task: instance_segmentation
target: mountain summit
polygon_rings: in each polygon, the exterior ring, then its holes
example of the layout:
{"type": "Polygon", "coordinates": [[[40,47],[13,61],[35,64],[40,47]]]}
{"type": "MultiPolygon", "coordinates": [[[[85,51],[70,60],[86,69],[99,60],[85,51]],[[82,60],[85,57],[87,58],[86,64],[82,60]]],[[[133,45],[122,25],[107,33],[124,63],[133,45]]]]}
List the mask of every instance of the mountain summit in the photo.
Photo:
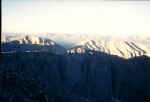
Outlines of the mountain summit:
{"type": "Polygon", "coordinates": [[[109,39],[111,40],[87,40],[79,43],[74,47],[68,50],[67,52],[70,53],[83,53],[87,50],[98,51],[106,53],[112,55],[117,55],[124,58],[130,58],[138,56],[146,55],[150,56],[150,48],[145,44],[141,42],[136,41],[122,40],[115,39],[115,40],[113,39],[109,39]]]}
{"type": "Polygon", "coordinates": [[[18,39],[3,43],[2,44],[2,52],[17,51],[17,52],[19,51],[23,52],[30,51],[34,52],[32,51],[44,51],[51,52],[56,54],[60,54],[65,53],[65,48],[64,48],[61,46],[57,44],[53,41],[49,39],[44,38],[30,35],[31,36],[27,35],[29,36],[25,36],[22,38],[18,39]]]}
{"type": "Polygon", "coordinates": [[[16,40],[20,43],[18,44],[31,44],[44,45],[42,46],[47,45],[53,46],[57,44],[53,41],[52,40],[40,37],[29,35],[31,36],[28,35],[24,37],[21,39],[16,40]]]}

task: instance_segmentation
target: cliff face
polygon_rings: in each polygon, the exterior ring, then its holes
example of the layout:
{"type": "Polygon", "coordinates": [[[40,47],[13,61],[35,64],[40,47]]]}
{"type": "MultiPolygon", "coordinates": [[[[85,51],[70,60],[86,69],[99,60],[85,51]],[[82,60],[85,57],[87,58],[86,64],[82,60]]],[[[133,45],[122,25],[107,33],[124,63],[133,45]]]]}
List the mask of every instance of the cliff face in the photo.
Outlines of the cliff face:
{"type": "Polygon", "coordinates": [[[0,75],[1,87],[3,87],[3,91],[1,89],[2,99],[8,102],[14,100],[18,102],[28,100],[28,102],[32,102],[40,100],[49,100],[47,101],[39,101],[42,102],[76,102],[112,102],[112,96],[118,99],[122,102],[148,102],[148,83],[150,80],[148,76],[150,73],[149,69],[150,63],[150,59],[146,56],[134,58],[128,60],[120,58],[116,56],[111,56],[107,54],[103,53],[96,52],[80,54],[63,55],[63,56],[53,54],[45,52],[19,52],[17,53],[12,53],[2,54],[2,59],[0,66],[0,75]]]}

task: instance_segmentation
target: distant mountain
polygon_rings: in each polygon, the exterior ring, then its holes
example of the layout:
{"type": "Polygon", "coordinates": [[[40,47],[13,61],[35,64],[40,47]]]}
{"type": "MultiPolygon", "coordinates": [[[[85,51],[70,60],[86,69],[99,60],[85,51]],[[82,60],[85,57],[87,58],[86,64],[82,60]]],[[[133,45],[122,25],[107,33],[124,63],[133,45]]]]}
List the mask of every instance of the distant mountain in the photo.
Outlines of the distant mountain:
{"type": "Polygon", "coordinates": [[[30,33],[32,34],[28,33],[2,33],[3,42],[4,41],[6,41],[7,42],[19,39],[26,35],[33,35],[39,37],[50,39],[54,41],[58,44],[66,48],[71,48],[73,47],[78,43],[88,40],[92,40],[96,41],[103,40],[109,40],[116,39],[116,38],[121,40],[136,41],[140,42],[144,44],[147,44],[147,47],[148,45],[150,49],[150,45],[148,44],[150,41],[150,36],[146,35],[148,36],[140,35],[142,36],[136,35],[132,36],[126,35],[112,35],[96,34],[92,34],[76,33],[69,34],[67,33],[30,33]]]}
{"type": "Polygon", "coordinates": [[[57,54],[61,54],[65,53],[66,49],[61,46],[57,44],[53,41],[49,39],[44,38],[30,35],[31,36],[25,36],[22,38],[6,42],[3,42],[2,45],[2,52],[8,52],[13,51],[17,52],[19,51],[23,52],[28,51],[46,51],[51,52],[57,54]]]}
{"type": "Polygon", "coordinates": [[[16,39],[20,38],[25,35],[34,35],[39,37],[46,38],[50,39],[56,42],[58,43],[56,44],[58,44],[65,47],[66,48],[70,48],[74,46],[75,44],[90,38],[91,39],[96,39],[94,40],[101,39],[107,39],[111,36],[103,36],[100,34],[97,35],[93,34],[86,34],[76,33],[72,34],[64,33],[34,33],[30,34],[18,33],[4,33],[3,32],[2,37],[4,37],[5,41],[12,41],[16,39]]]}
{"type": "Polygon", "coordinates": [[[6,33],[2,32],[1,39],[2,37],[1,41],[4,42],[8,42],[22,38],[27,34],[21,33],[6,33]]]}
{"type": "Polygon", "coordinates": [[[109,39],[93,40],[89,40],[83,41],[75,45],[77,46],[73,47],[66,52],[69,53],[84,53],[89,50],[98,51],[106,53],[112,55],[117,55],[124,58],[131,58],[133,57],[145,55],[150,56],[150,45],[149,47],[150,40],[144,41],[140,41],[137,39],[128,39],[130,38],[126,39],[116,38],[113,38],[109,39]]]}
{"type": "Polygon", "coordinates": [[[50,38],[55,41],[59,44],[65,47],[66,48],[70,48],[76,44],[77,43],[89,37],[87,34],[77,34],[79,33],[75,34],[61,33],[46,33],[44,34],[40,34],[40,36],[42,36],[46,38],[50,38]]]}
{"type": "MultiPolygon", "coordinates": [[[[25,49],[30,51],[29,48],[32,49],[40,51],[45,51],[49,49],[49,51],[56,53],[65,53],[66,49],[68,49],[67,52],[68,53],[84,53],[86,49],[86,51],[91,50],[103,52],[113,55],[117,55],[124,58],[131,58],[137,56],[145,55],[150,56],[150,37],[148,36],[136,36],[138,35],[132,36],[123,36],[125,35],[117,36],[103,36],[99,34],[79,34],[81,33],[75,34],[68,34],[50,33],[32,34],[34,35],[29,34],[25,37],[24,38],[25,34],[20,34],[16,33],[12,34],[3,34],[2,38],[2,42],[5,42],[5,46],[7,42],[7,45],[16,43],[20,45],[24,45],[26,46],[25,48],[19,50],[23,50],[25,49]],[[28,47],[26,45],[30,45],[30,47],[28,47]],[[54,43],[55,40],[56,43],[54,43]],[[31,48],[32,45],[33,48],[31,48]],[[38,46],[38,47],[34,47],[36,46],[38,46]],[[41,48],[42,45],[42,50],[41,48]]],[[[13,50],[11,45],[11,47],[7,48],[9,47],[4,48],[3,51],[7,51],[7,49],[9,49],[13,50]]]]}

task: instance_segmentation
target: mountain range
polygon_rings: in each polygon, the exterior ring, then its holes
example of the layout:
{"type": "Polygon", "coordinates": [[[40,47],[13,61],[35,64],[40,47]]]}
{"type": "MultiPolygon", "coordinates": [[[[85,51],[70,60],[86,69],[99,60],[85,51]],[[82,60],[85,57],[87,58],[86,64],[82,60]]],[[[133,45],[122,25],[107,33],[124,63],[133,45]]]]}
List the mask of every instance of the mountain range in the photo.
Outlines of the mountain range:
{"type": "Polygon", "coordinates": [[[64,38],[58,40],[59,37],[53,34],[52,39],[48,37],[33,35],[18,35],[11,36],[5,36],[2,40],[1,48],[2,52],[1,56],[3,61],[0,61],[0,101],[3,102],[149,102],[150,98],[150,86],[150,59],[149,55],[150,51],[150,44],[149,46],[150,39],[147,37],[142,38],[136,36],[134,37],[122,37],[102,36],[100,37],[96,36],[78,35],[73,38],[73,36],[67,34],[68,38],[64,40],[64,38]],[[70,42],[70,44],[66,43],[70,42]]]}
{"type": "Polygon", "coordinates": [[[137,36],[133,37],[125,36],[126,37],[121,37],[103,36],[99,37],[84,35],[76,35],[73,41],[73,36],[67,34],[59,41],[57,41],[61,38],[58,36],[53,36],[56,34],[50,34],[52,35],[52,39],[55,39],[56,41],[56,42],[50,39],[49,38],[48,33],[47,35],[48,37],[40,37],[35,35],[19,36],[13,36],[3,37],[2,41],[2,52],[15,51],[49,51],[56,54],[68,54],[79,53],[83,53],[90,50],[95,51],[103,52],[112,55],[116,55],[125,58],[133,58],[133,57],[145,55],[150,56],[150,44],[149,46],[150,41],[149,37],[142,38],[137,36]],[[78,38],[80,40],[75,40],[78,38]],[[66,41],[67,39],[69,40],[67,41],[66,41]],[[70,38],[71,41],[69,41],[70,38]]]}

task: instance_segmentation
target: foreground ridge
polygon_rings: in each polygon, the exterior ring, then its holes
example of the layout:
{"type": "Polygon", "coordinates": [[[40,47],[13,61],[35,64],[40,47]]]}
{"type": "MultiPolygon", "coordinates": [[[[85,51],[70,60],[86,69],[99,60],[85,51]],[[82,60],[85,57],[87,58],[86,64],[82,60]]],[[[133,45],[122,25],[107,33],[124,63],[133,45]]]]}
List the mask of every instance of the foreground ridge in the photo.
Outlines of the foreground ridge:
{"type": "Polygon", "coordinates": [[[1,56],[3,60],[0,63],[0,87],[3,86],[3,90],[0,90],[1,96],[2,101],[7,102],[13,102],[11,101],[21,102],[25,101],[30,102],[48,102],[39,100],[47,100],[51,102],[112,102],[112,100],[118,102],[118,101],[123,102],[149,102],[149,84],[150,79],[149,78],[150,72],[149,68],[150,64],[150,58],[146,56],[142,56],[129,59],[124,59],[117,56],[113,56],[106,53],[97,52],[93,52],[93,54],[88,53],[80,54],[58,55],[46,52],[18,52],[14,53],[3,53],[1,56]]]}

